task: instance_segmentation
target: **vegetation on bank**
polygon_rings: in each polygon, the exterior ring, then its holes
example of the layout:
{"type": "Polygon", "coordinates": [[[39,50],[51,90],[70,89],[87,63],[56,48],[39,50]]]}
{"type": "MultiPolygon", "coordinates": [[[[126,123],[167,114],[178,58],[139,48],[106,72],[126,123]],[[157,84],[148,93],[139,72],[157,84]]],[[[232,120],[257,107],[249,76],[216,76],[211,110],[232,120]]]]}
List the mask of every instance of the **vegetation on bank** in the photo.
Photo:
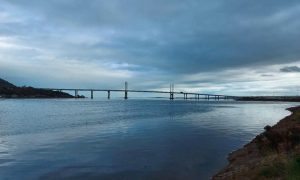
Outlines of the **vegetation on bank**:
{"type": "Polygon", "coordinates": [[[261,167],[258,171],[257,176],[254,178],[257,179],[280,179],[295,180],[299,180],[300,178],[300,156],[298,155],[293,155],[290,157],[288,156],[279,158],[271,162],[267,165],[265,167],[261,167]]]}
{"type": "Polygon", "coordinates": [[[261,179],[296,180],[300,179],[300,107],[290,108],[288,109],[293,113],[279,122],[274,127],[268,126],[265,127],[265,132],[259,135],[253,140],[242,148],[230,154],[228,158],[230,164],[224,169],[213,177],[213,179],[237,179],[254,180],[261,179]]]}

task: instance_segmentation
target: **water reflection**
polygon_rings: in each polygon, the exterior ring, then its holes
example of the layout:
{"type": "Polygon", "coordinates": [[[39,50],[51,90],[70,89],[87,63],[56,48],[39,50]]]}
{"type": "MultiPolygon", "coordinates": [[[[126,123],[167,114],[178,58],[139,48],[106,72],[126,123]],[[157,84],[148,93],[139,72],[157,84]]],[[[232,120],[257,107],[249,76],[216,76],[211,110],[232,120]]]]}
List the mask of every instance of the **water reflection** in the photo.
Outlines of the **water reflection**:
{"type": "Polygon", "coordinates": [[[270,103],[205,102],[187,101],[163,101],[137,100],[123,101],[49,100],[9,100],[0,102],[0,141],[0,176],[6,179],[62,179],[66,178],[77,179],[207,179],[217,170],[226,164],[226,155],[231,151],[241,146],[259,133],[266,124],[273,124],[284,116],[290,114],[283,109],[292,105],[288,103],[275,104],[270,103]]]}

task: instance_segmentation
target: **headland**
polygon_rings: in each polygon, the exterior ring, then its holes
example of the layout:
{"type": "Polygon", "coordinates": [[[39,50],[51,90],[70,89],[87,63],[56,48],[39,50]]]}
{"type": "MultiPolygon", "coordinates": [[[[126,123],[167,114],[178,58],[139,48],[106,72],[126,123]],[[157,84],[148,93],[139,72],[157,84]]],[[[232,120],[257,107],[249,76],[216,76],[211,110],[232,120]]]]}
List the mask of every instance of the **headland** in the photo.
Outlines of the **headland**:
{"type": "Polygon", "coordinates": [[[64,92],[48,90],[40,89],[32,87],[25,86],[19,87],[7,81],[0,78],[0,98],[74,98],[74,96],[64,92]]]}

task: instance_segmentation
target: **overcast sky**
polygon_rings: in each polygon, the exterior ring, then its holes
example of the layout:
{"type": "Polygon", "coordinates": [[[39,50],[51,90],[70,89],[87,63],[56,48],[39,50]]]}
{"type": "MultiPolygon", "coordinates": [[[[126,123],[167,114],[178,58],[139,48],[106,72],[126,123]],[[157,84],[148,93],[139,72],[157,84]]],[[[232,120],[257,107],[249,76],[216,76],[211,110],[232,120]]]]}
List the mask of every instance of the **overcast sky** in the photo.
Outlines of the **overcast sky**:
{"type": "Polygon", "coordinates": [[[28,85],[37,87],[94,88],[123,88],[124,81],[128,81],[131,89],[167,89],[172,81],[175,85],[175,90],[183,91],[237,95],[283,95],[287,94],[300,95],[300,0],[294,0],[178,0],[46,0],[0,0],[0,77],[8,80],[17,85],[28,85]]]}

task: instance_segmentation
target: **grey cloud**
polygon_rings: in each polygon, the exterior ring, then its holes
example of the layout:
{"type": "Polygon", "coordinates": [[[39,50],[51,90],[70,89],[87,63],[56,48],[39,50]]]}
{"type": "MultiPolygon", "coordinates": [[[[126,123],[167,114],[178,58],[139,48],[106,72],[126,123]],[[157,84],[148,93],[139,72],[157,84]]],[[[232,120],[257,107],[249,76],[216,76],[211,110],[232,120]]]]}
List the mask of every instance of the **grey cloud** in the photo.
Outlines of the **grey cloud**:
{"type": "MultiPolygon", "coordinates": [[[[37,15],[40,19],[40,26],[35,24],[31,30],[23,32],[33,33],[29,37],[35,38],[38,42],[49,43],[43,46],[56,46],[49,48],[64,56],[86,59],[98,59],[100,64],[104,59],[121,63],[127,63],[155,68],[172,73],[190,74],[199,72],[241,67],[293,62],[299,59],[300,55],[299,47],[300,41],[298,37],[300,33],[295,30],[300,28],[300,23],[298,19],[300,12],[296,7],[300,7],[300,3],[296,1],[279,1],[249,2],[232,0],[228,2],[212,1],[197,1],[193,0],[185,1],[139,1],[135,0],[129,1],[89,1],[77,0],[73,1],[67,0],[38,1],[36,0],[28,2],[13,0],[8,2],[32,16],[37,15]],[[106,36],[102,30],[114,31],[114,35],[109,35],[109,42],[99,42],[91,45],[87,44],[81,44],[77,45],[65,42],[63,37],[67,32],[61,32],[60,29],[66,29],[74,33],[76,39],[76,34],[93,32],[90,36],[106,36]],[[101,49],[108,50],[112,53],[103,55],[101,49]],[[62,52],[60,46],[65,47],[62,52]],[[45,34],[35,35],[41,32],[45,34]],[[294,10],[289,12],[290,8],[294,10]]],[[[31,28],[27,26],[23,27],[27,30],[31,28]]]]}
{"type": "Polygon", "coordinates": [[[270,74],[261,74],[262,77],[274,77],[274,75],[270,74]]]}
{"type": "Polygon", "coordinates": [[[292,72],[298,72],[299,74],[300,70],[300,67],[296,66],[286,66],[288,67],[284,67],[279,70],[282,72],[289,72],[287,73],[292,72]]]}
{"type": "MultiPolygon", "coordinates": [[[[300,30],[300,23],[299,19],[300,13],[300,2],[296,0],[276,0],[254,1],[229,0],[225,1],[215,0],[168,0],[164,1],[156,0],[130,0],[126,1],[118,0],[51,0],[47,1],[35,0],[28,1],[20,0],[3,0],[0,6],[1,11],[10,15],[17,20],[0,23],[0,36],[7,36],[15,38],[19,44],[34,48],[39,48],[42,52],[27,52],[13,51],[1,52],[4,55],[36,62],[44,56],[52,56],[56,59],[75,59],[84,63],[97,63],[101,65],[114,64],[113,70],[121,69],[146,74],[147,80],[154,79],[158,86],[174,79],[178,79],[182,76],[195,74],[203,72],[221,72],[228,69],[253,68],[278,64],[285,64],[300,61],[300,30]],[[157,83],[157,74],[163,76],[162,80],[157,83]]],[[[222,81],[223,77],[218,77],[212,81],[216,83],[222,81]]],[[[186,82],[186,84],[196,83],[196,81],[186,82]]],[[[151,86],[155,83],[148,82],[151,86]]]]}

